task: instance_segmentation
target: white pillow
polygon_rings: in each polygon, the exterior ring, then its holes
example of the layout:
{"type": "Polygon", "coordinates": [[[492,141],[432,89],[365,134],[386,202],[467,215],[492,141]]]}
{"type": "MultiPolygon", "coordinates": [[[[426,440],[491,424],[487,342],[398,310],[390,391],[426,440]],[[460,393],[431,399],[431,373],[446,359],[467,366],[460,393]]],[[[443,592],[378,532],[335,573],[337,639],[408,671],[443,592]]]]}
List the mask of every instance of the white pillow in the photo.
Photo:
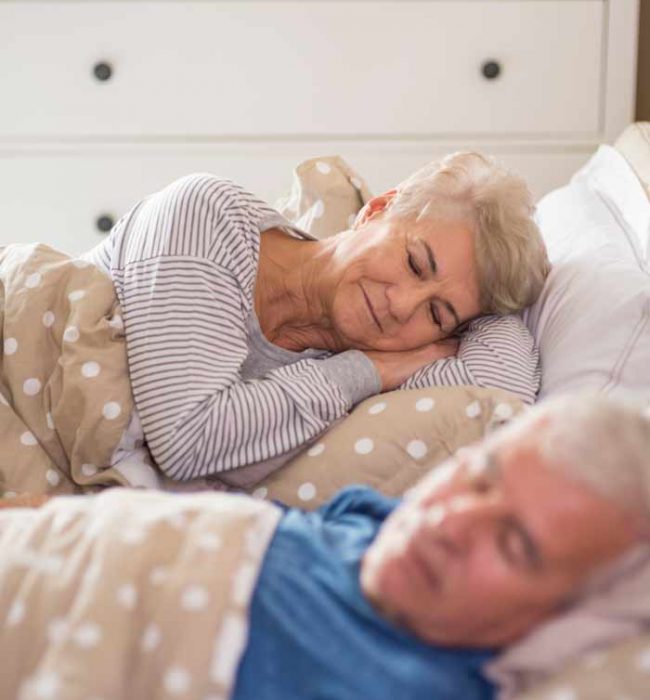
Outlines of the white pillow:
{"type": "Polygon", "coordinates": [[[575,175],[570,184],[547,195],[538,205],[537,219],[547,246],[553,269],[537,302],[524,312],[524,321],[537,340],[541,354],[542,378],[540,398],[565,391],[594,390],[650,402],[650,202],[634,173],[621,155],[611,147],[602,146],[585,167],[575,175]]]}

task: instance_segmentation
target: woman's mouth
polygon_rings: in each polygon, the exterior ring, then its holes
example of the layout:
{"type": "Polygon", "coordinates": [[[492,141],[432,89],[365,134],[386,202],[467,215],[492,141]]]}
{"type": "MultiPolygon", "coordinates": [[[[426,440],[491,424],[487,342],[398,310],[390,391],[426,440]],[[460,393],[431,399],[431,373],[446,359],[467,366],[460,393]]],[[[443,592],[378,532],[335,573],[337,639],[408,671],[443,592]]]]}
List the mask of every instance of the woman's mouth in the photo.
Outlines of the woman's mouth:
{"type": "Polygon", "coordinates": [[[383,332],[383,328],[376,315],[372,305],[369,298],[362,285],[360,283],[360,287],[371,315],[379,330],[383,332]]]}

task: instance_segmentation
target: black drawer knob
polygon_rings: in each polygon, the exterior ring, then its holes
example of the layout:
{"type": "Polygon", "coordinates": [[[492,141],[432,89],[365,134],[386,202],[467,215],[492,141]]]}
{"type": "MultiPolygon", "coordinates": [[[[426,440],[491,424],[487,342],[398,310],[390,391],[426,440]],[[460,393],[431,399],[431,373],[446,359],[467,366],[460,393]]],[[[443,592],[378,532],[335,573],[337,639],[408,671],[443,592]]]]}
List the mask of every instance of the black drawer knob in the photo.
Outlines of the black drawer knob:
{"type": "Polygon", "coordinates": [[[100,216],[96,219],[96,227],[100,232],[104,233],[108,233],[113,227],[115,222],[112,216],[104,214],[100,216]]]}
{"type": "Polygon", "coordinates": [[[103,82],[108,81],[112,77],[113,71],[112,67],[109,63],[105,62],[99,62],[94,65],[93,70],[94,75],[97,80],[103,82]]]}
{"type": "Polygon", "coordinates": [[[482,64],[481,71],[484,77],[489,80],[493,80],[497,78],[501,73],[502,69],[500,63],[496,61],[492,60],[488,60],[482,64]]]}

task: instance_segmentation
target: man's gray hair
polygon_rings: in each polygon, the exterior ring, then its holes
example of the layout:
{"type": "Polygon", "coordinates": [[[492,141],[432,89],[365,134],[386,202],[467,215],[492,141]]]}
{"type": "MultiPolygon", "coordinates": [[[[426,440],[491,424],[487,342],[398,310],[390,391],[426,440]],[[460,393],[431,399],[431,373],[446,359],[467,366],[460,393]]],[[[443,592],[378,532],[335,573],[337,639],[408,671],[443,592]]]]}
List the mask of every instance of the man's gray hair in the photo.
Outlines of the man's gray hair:
{"type": "MultiPolygon", "coordinates": [[[[650,545],[645,538],[591,574],[561,610],[502,653],[488,668],[488,675],[501,686],[500,700],[510,700],[553,676],[587,653],[603,651],[611,645],[647,632],[650,621],[650,545]]],[[[534,426],[533,438],[539,446],[549,468],[560,470],[648,521],[650,517],[650,415],[638,405],[611,400],[602,396],[566,395],[544,401],[528,411],[527,417],[495,433],[494,438],[506,431],[527,430],[534,426]]]]}
{"type": "Polygon", "coordinates": [[[469,222],[473,229],[481,308],[481,313],[502,314],[517,312],[533,303],[539,295],[550,268],[545,246],[540,232],[533,218],[534,207],[531,195],[523,179],[506,169],[493,158],[474,152],[457,152],[423,167],[400,184],[387,210],[387,216],[417,220],[425,219],[469,222]]]}
{"type": "Polygon", "coordinates": [[[584,483],[600,494],[650,522],[650,416],[638,404],[613,400],[600,395],[560,395],[542,402],[530,410],[528,420],[539,421],[537,436],[541,455],[548,466],[584,483]]]}

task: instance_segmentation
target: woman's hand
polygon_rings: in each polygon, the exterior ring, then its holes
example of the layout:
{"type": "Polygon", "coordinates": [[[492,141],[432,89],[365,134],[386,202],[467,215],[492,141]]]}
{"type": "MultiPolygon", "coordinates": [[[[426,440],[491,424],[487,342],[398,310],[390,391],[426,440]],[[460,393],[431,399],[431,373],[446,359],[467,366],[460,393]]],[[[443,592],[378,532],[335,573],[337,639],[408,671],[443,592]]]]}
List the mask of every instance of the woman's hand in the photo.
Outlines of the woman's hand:
{"type": "Polygon", "coordinates": [[[382,351],[365,351],[366,355],[372,360],[380,376],[382,384],[382,391],[388,391],[398,388],[409,377],[419,369],[435,361],[456,355],[459,345],[459,340],[455,338],[450,338],[438,341],[414,350],[386,352],[382,351]]]}

